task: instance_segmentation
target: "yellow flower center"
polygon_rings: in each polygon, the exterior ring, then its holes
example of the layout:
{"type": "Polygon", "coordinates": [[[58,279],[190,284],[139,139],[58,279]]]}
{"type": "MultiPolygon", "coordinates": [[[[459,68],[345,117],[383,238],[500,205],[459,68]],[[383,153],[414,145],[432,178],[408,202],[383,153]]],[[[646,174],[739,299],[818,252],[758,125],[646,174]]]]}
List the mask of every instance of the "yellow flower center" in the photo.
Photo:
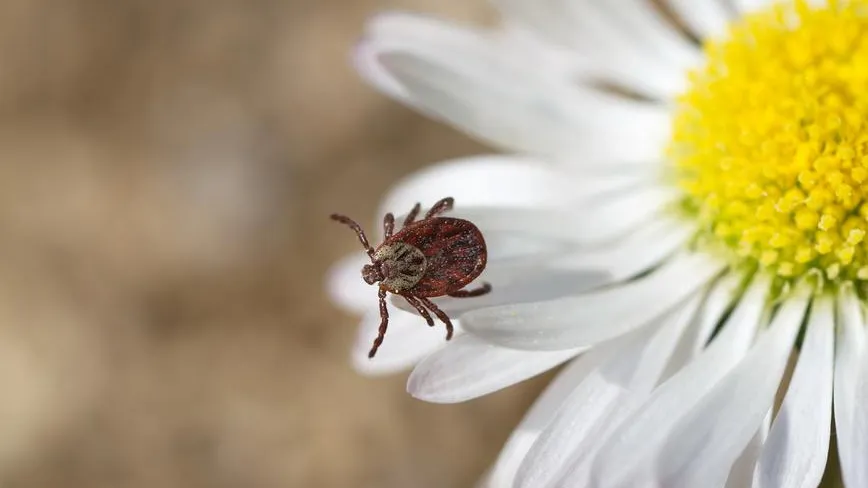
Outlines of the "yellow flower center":
{"type": "Polygon", "coordinates": [[[810,7],[802,0],[795,0],[747,17],[732,26],[726,39],[705,43],[706,65],[691,75],[691,89],[678,100],[670,155],[679,187],[684,193],[681,207],[700,223],[699,243],[719,247],[735,262],[757,266],[787,280],[817,270],[831,280],[868,280],[868,72],[868,0],[829,0],[824,8],[810,7]]]}

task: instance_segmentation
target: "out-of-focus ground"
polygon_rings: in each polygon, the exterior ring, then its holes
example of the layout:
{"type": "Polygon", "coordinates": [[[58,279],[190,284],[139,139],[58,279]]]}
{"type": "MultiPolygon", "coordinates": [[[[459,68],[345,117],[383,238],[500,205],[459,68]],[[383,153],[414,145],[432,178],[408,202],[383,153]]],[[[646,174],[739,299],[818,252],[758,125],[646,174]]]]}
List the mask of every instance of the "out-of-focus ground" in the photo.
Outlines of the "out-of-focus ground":
{"type": "Polygon", "coordinates": [[[435,406],[413,400],[404,391],[405,375],[370,380],[351,371],[348,356],[357,320],[331,306],[323,291],[323,274],[331,262],[358,246],[347,230],[327,220],[328,213],[342,210],[372,222],[378,198],[397,178],[437,160],[481,151],[476,144],[385,99],[363,84],[347,62],[366,17],[383,7],[424,10],[482,22],[490,16],[482,1],[444,0],[66,0],[1,0],[0,13],[0,488],[385,487],[469,487],[488,465],[540,386],[538,381],[460,406],[435,406]]]}

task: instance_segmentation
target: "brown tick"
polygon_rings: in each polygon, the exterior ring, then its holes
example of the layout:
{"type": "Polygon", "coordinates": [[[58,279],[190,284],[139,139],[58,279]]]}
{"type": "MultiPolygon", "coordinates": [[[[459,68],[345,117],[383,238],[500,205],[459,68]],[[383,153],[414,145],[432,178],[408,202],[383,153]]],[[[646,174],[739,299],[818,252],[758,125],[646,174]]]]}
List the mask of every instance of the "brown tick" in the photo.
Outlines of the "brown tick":
{"type": "Polygon", "coordinates": [[[369,353],[369,357],[373,358],[383,341],[388,325],[387,292],[402,296],[433,327],[434,322],[428,310],[432,312],[445,324],[447,331],[446,340],[450,340],[453,334],[453,326],[449,317],[428,298],[447,295],[455,298],[475,297],[491,292],[491,284],[483,283],[480,287],[470,290],[461,289],[480,275],[486,266],[487,256],[486,244],[480,230],[471,222],[462,219],[437,216],[453,207],[454,198],[443,198],[433,205],[422,220],[414,221],[422,208],[418,202],[407,216],[401,229],[393,235],[394,227],[394,215],[388,212],[384,218],[384,241],[375,248],[370,245],[363,230],[354,220],[340,214],[332,214],[330,218],[347,225],[355,231],[372,262],[363,266],[361,273],[364,281],[371,285],[379,282],[379,305],[381,320],[378,334],[369,353]]]}

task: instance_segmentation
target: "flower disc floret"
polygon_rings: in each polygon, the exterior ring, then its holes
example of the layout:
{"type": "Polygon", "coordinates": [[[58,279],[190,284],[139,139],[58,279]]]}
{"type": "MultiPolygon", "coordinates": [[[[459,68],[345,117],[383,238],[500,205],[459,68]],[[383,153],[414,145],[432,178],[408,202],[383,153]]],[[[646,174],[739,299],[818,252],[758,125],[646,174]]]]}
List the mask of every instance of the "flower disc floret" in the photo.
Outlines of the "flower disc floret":
{"type": "Polygon", "coordinates": [[[726,38],[705,43],[706,65],[691,74],[689,90],[678,101],[669,156],[673,162],[677,186],[685,192],[680,207],[700,224],[698,243],[722,249],[731,260],[764,269],[787,280],[817,270],[830,280],[868,280],[868,84],[868,0],[830,1],[824,8],[811,7],[801,0],[748,16],[732,26],[726,38]]]}

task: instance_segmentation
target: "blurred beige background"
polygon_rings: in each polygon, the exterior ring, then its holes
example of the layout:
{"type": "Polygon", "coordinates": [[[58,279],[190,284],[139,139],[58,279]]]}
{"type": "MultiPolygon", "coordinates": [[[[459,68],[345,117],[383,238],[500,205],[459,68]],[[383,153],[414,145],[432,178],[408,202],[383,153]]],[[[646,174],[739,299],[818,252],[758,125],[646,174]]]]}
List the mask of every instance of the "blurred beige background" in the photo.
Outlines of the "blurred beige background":
{"type": "Polygon", "coordinates": [[[357,376],[347,364],[357,318],[339,312],[323,294],[323,274],[331,262],[359,245],[346,231],[326,219],[332,211],[346,211],[370,223],[380,195],[399,177],[440,159],[476,152],[481,148],[455,132],[428,121],[378,95],[359,80],[346,60],[367,16],[383,8],[424,10],[481,22],[491,17],[482,0],[66,0],[1,0],[0,5],[0,478],[0,488],[239,487],[469,487],[488,465],[541,384],[538,380],[462,406],[435,406],[415,401],[404,392],[405,376],[371,379],[357,376]]]}

